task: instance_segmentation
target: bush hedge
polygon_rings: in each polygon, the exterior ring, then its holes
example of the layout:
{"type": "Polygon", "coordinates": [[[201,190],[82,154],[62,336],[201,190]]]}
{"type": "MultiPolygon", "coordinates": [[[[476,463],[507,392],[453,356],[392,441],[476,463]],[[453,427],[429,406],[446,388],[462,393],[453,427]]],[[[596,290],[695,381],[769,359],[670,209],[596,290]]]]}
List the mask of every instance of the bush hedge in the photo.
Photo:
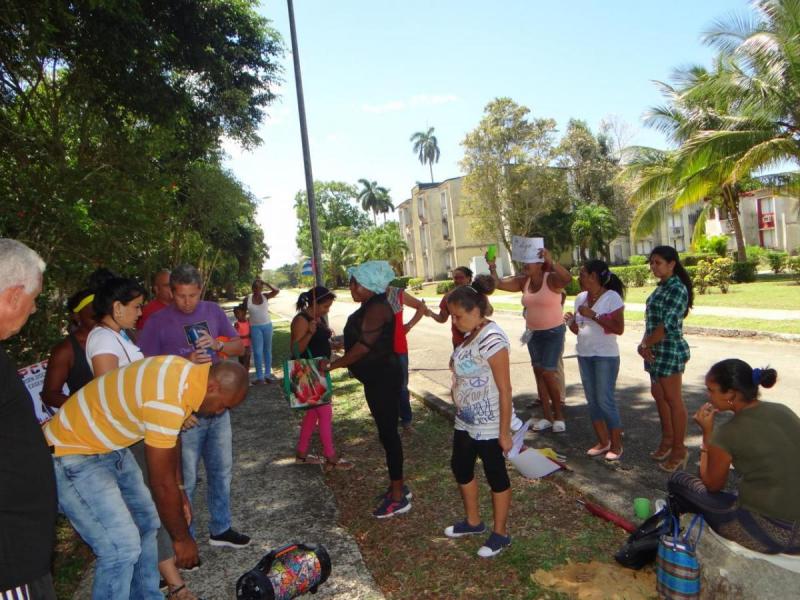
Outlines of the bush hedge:
{"type": "Polygon", "coordinates": [[[800,256],[794,256],[788,258],[787,263],[787,268],[792,274],[795,280],[800,284],[800,256]]]}
{"type": "Polygon", "coordinates": [[[581,291],[579,283],[577,278],[573,277],[569,284],[564,288],[564,290],[568,296],[576,296],[581,291]]]}
{"type": "Polygon", "coordinates": [[[703,261],[711,262],[720,257],[716,254],[712,253],[680,253],[679,255],[681,262],[684,266],[694,266],[703,261]]]}
{"type": "Polygon", "coordinates": [[[734,262],[732,270],[732,280],[736,283],[747,283],[756,281],[757,270],[758,262],[749,260],[745,262],[734,262]]]}
{"type": "Polygon", "coordinates": [[[409,279],[408,286],[413,290],[418,290],[422,288],[424,283],[424,279],[420,278],[415,278],[415,277],[409,279]]]}
{"type": "Polygon", "coordinates": [[[631,255],[628,261],[630,266],[639,266],[648,264],[648,256],[644,255],[631,255]]]}
{"type": "Polygon", "coordinates": [[[617,267],[611,270],[620,278],[627,287],[641,287],[647,284],[650,277],[650,271],[648,266],[640,265],[635,266],[617,267]]]}
{"type": "Polygon", "coordinates": [[[409,282],[411,278],[410,276],[399,276],[394,279],[390,282],[389,286],[398,288],[402,288],[404,289],[408,287],[409,282]]]}
{"type": "Polygon", "coordinates": [[[701,294],[705,294],[708,289],[712,287],[718,287],[722,293],[727,293],[732,280],[734,260],[727,258],[718,258],[712,262],[704,261],[692,269],[695,271],[692,280],[696,293],[701,294]]]}
{"type": "Polygon", "coordinates": [[[455,283],[449,280],[447,281],[442,281],[437,284],[436,289],[437,294],[445,294],[449,292],[456,287],[455,283]]]}
{"type": "Polygon", "coordinates": [[[767,261],[771,270],[776,274],[783,272],[787,265],[788,257],[788,253],[780,251],[770,251],[766,253],[767,261]]]}

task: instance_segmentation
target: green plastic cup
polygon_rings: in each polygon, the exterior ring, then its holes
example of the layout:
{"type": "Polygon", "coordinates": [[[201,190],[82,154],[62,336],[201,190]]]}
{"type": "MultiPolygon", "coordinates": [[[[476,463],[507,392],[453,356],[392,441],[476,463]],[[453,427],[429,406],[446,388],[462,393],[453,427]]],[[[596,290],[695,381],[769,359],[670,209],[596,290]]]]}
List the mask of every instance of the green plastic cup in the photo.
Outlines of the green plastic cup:
{"type": "Polygon", "coordinates": [[[497,248],[495,244],[490,244],[487,248],[486,255],[486,259],[490,262],[495,260],[496,258],[497,248]]]}
{"type": "Polygon", "coordinates": [[[643,520],[648,518],[651,514],[651,510],[650,501],[648,498],[643,498],[639,497],[634,499],[633,503],[635,516],[639,519],[643,520]]]}

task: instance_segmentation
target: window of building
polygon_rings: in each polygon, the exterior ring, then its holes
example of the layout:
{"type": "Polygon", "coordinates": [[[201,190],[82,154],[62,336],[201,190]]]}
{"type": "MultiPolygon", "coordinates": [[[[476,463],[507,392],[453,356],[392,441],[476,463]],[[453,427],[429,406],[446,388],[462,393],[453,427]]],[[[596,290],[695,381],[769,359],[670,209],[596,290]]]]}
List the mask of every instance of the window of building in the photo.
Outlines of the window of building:
{"type": "Polygon", "coordinates": [[[676,237],[671,239],[671,245],[679,252],[685,252],[685,245],[684,240],[682,236],[676,237]]]}
{"type": "Polygon", "coordinates": [[[636,253],[642,255],[648,255],[652,250],[653,246],[651,241],[647,240],[641,240],[636,242],[636,253]]]}
{"type": "Polygon", "coordinates": [[[420,195],[417,200],[418,210],[418,214],[419,218],[422,222],[426,222],[427,220],[426,214],[425,197],[424,195],[420,195]]]}
{"type": "Polygon", "coordinates": [[[449,239],[449,224],[447,204],[447,197],[446,192],[442,191],[440,195],[441,214],[442,220],[442,234],[444,239],[449,239]]]}

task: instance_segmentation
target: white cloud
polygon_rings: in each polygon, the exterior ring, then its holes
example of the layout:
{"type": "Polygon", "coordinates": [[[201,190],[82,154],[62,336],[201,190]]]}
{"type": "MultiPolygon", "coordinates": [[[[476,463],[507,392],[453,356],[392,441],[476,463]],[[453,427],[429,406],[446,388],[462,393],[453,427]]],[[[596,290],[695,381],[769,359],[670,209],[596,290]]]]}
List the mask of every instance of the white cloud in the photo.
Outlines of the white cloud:
{"type": "Polygon", "coordinates": [[[361,108],[365,112],[375,114],[381,114],[389,112],[395,112],[418,107],[442,105],[458,101],[458,97],[452,94],[442,95],[417,94],[406,100],[394,100],[381,104],[374,105],[370,104],[363,104],[361,108]]]}

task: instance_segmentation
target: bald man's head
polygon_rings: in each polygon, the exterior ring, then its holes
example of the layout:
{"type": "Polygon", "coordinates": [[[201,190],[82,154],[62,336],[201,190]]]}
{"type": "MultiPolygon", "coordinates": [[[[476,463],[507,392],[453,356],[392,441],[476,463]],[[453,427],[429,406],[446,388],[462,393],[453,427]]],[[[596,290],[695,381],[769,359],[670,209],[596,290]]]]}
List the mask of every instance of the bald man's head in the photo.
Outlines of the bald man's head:
{"type": "Polygon", "coordinates": [[[197,412],[204,416],[211,416],[221,414],[227,409],[233,408],[241,403],[245,397],[249,386],[248,373],[241,364],[230,361],[223,361],[214,365],[210,369],[206,395],[203,402],[197,412]]]}

